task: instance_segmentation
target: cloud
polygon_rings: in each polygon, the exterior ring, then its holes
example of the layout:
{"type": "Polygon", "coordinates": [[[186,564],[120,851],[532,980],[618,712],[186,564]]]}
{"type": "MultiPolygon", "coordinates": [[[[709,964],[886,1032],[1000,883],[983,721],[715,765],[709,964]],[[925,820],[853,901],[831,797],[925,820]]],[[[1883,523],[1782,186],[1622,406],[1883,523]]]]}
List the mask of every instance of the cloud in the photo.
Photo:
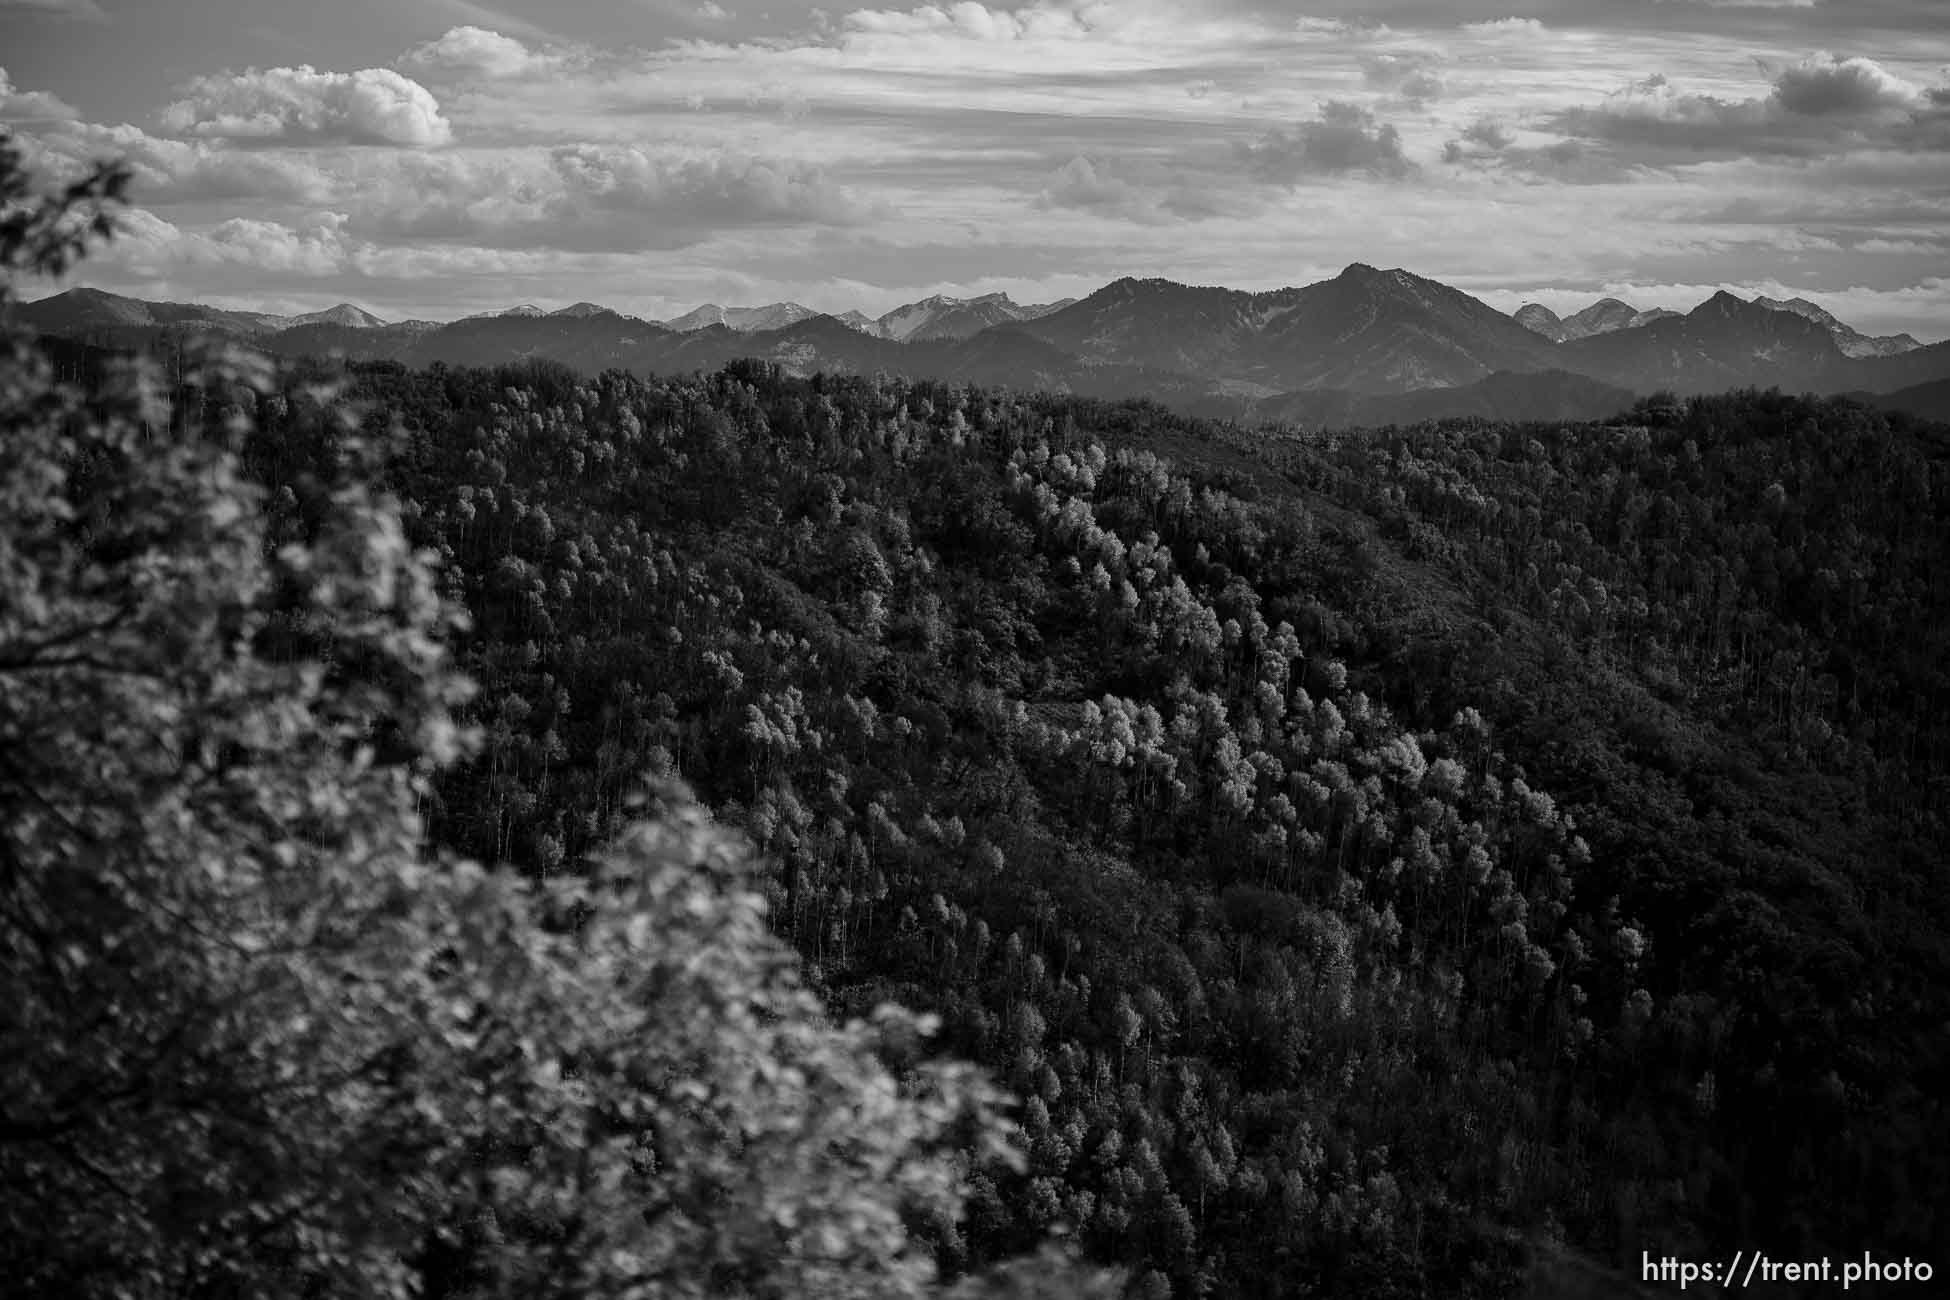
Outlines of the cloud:
{"type": "Polygon", "coordinates": [[[974,0],[963,0],[944,6],[931,4],[908,10],[854,10],[844,15],[840,25],[845,32],[905,37],[921,35],[953,35],[974,40],[1000,42],[1055,38],[1074,39],[1086,36],[1091,28],[1077,8],[1052,4],[1031,5],[1017,10],[990,8],[974,0]]]}
{"type": "Polygon", "coordinates": [[[1386,34],[1388,29],[1384,26],[1364,27],[1356,22],[1302,15],[1294,20],[1293,29],[1304,36],[1321,37],[1335,39],[1371,32],[1386,34]]]}
{"type": "Polygon", "coordinates": [[[1206,219],[1222,214],[1208,195],[1182,185],[1156,188],[1140,185],[1114,174],[1108,164],[1079,154],[1054,172],[1033,201],[1036,209],[1046,211],[1069,209],[1149,225],[1206,219]]]}
{"type": "Polygon", "coordinates": [[[1906,110],[1918,107],[1924,99],[1921,88],[1886,71],[1878,64],[1866,58],[1829,55],[1825,60],[1818,56],[1783,70],[1776,80],[1772,99],[1785,112],[1810,116],[1857,115],[1889,110],[1906,110]]]}
{"type": "Polygon", "coordinates": [[[1445,142],[1443,161],[1454,165],[1470,158],[1496,154],[1508,149],[1516,139],[1505,126],[1494,118],[1482,117],[1465,127],[1459,137],[1445,142]]]}
{"type": "Polygon", "coordinates": [[[323,279],[343,272],[349,266],[353,251],[344,233],[345,215],[331,212],[313,213],[295,226],[259,218],[231,218],[204,232],[188,231],[144,208],[131,208],[119,216],[117,237],[103,253],[103,260],[146,278],[158,278],[188,270],[213,273],[242,271],[282,277],[323,279]]]}
{"type": "Polygon", "coordinates": [[[553,35],[547,29],[518,15],[471,0],[429,0],[430,6],[444,10],[468,24],[500,32],[512,33],[533,40],[548,40],[553,35]]]}
{"type": "Polygon", "coordinates": [[[451,29],[439,38],[419,45],[405,55],[400,62],[409,66],[490,77],[517,77],[546,70],[559,64],[559,59],[532,51],[522,41],[482,27],[462,26],[451,29]]]}
{"type": "Polygon", "coordinates": [[[848,224],[867,216],[866,210],[816,166],[762,159],[741,159],[730,155],[672,163],[632,148],[583,146],[555,150],[552,160],[570,195],[585,199],[596,207],[629,212],[663,210],[698,219],[748,223],[797,222],[848,224]]]}
{"type": "Polygon", "coordinates": [[[316,211],[289,223],[253,218],[232,218],[205,230],[187,229],[143,208],[131,208],[119,217],[117,237],[88,266],[133,278],[137,285],[190,284],[200,300],[207,290],[284,281],[315,281],[354,278],[385,282],[450,278],[468,282],[483,276],[539,275],[574,267],[582,260],[547,251],[451,247],[383,246],[352,236],[348,217],[342,212],[316,211]]]}
{"type": "Polygon", "coordinates": [[[345,196],[360,229],[387,235],[588,252],[621,252],[687,246],[720,230],[755,227],[856,225],[884,211],[857,198],[816,164],[724,152],[688,157],[657,156],[633,147],[586,144],[480,154],[444,153],[400,154],[384,167],[370,170],[360,191],[345,196]]]}
{"type": "Polygon", "coordinates": [[[1530,182],[1553,182],[1569,185],[1603,185],[1629,180],[1648,174],[1642,166],[1618,158],[1581,140],[1565,139],[1543,145],[1507,146],[1492,153],[1470,152],[1454,142],[1455,150],[1445,146],[1445,162],[1481,162],[1530,182]]]}
{"type": "Polygon", "coordinates": [[[1316,119],[1301,122],[1291,130],[1273,128],[1254,144],[1237,146],[1253,175],[1272,184],[1294,185],[1306,176],[1361,171],[1399,179],[1413,169],[1403,154],[1400,134],[1393,125],[1377,124],[1372,112],[1347,102],[1331,101],[1323,105],[1316,119]]]}
{"type": "Polygon", "coordinates": [[[1555,116],[1552,123],[1560,134],[1637,150],[1695,156],[1824,156],[1862,145],[1902,149],[1950,148],[1950,114],[1941,113],[1936,89],[1927,91],[1865,58],[1820,54],[1779,69],[1767,96],[1737,100],[1680,92],[1664,75],[1654,75],[1615,92],[1598,105],[1573,108],[1555,116]]]}
{"type": "Polygon", "coordinates": [[[212,142],[175,140],[153,136],[132,125],[106,126],[71,121],[57,124],[36,136],[45,161],[63,178],[80,175],[96,158],[113,157],[125,160],[132,169],[131,199],[146,204],[216,200],[260,199],[317,204],[324,201],[331,190],[331,179],[309,160],[265,152],[228,149],[212,142]]]}
{"type": "Polygon", "coordinates": [[[1509,146],[1514,139],[1501,123],[1490,118],[1481,118],[1463,130],[1462,137],[1465,141],[1480,145],[1492,151],[1499,151],[1509,146]]]}
{"type": "Polygon", "coordinates": [[[99,23],[108,21],[106,16],[95,0],[0,0],[0,13],[12,11],[58,18],[99,23]]]}
{"type": "Polygon", "coordinates": [[[6,69],[0,66],[0,122],[29,122],[70,120],[79,117],[78,111],[55,96],[45,92],[20,90],[13,85],[6,69]]]}
{"type": "Polygon", "coordinates": [[[428,147],[443,145],[452,140],[452,129],[431,92],[413,80],[388,69],[367,69],[349,73],[322,72],[304,66],[256,70],[197,78],[183,87],[183,97],[164,108],[160,119],[171,133],[201,138],[252,141],[327,142],[428,147]]]}
{"type": "Polygon", "coordinates": [[[220,261],[274,273],[314,277],[330,276],[343,269],[348,255],[342,232],[347,218],[341,213],[318,213],[297,228],[273,221],[249,218],[233,218],[220,223],[191,246],[198,254],[215,257],[220,261]]]}
{"type": "Polygon", "coordinates": [[[1542,35],[1548,30],[1542,21],[1529,17],[1506,17],[1492,20],[1462,23],[1462,30],[1473,35],[1483,37],[1515,37],[1524,36],[1533,37],[1542,35]]]}
{"type": "Polygon", "coordinates": [[[1442,94],[1443,83],[1433,68],[1433,58],[1420,53],[1368,53],[1360,56],[1359,61],[1365,83],[1371,88],[1396,93],[1408,101],[1419,102],[1436,98],[1442,94]]]}

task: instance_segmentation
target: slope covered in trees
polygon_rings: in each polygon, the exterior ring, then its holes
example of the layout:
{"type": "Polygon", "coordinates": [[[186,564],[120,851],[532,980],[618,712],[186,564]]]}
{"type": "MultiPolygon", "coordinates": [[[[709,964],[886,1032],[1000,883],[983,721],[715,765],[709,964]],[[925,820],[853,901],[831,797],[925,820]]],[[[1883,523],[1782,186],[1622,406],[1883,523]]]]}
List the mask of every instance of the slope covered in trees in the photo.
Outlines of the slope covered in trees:
{"type": "MultiPolygon", "coordinates": [[[[1023,1098],[1029,1169],[976,1178],[970,1222],[940,1240],[951,1268],[1016,1249],[1059,1222],[1155,1294],[1508,1294],[1539,1232],[1624,1260],[1765,1241],[1801,1252],[1942,1247],[1946,997],[1943,903],[1942,435],[1859,407],[1756,395],[1645,406],[1629,424],[1561,428],[1458,425],[1333,438],[1248,434],[1129,405],[860,378],[795,380],[755,363],[692,379],[582,378],[558,368],[357,372],[373,428],[404,424],[384,476],[474,623],[461,659],[478,681],[482,755],[441,783],[427,810],[435,835],[458,850],[551,879],[615,831],[632,771],[678,770],[773,856],[772,915],[841,1009],[893,996],[943,1015],[947,1044],[992,1066],[1023,1098]]],[[[284,428],[274,402],[250,461],[283,495],[279,527],[303,527],[305,476],[335,453],[284,428]]]]}
{"type": "MultiPolygon", "coordinates": [[[[269,372],[232,358],[198,366],[173,404],[153,368],[96,358],[88,385],[56,384],[46,360],[12,334],[0,342],[0,1011],[0,1259],[8,1294],[26,1297],[546,1297],[1025,1296],[1024,1277],[1100,1298],[1111,1284],[1048,1250],[945,1293],[936,1285],[935,1244],[963,1218],[971,1170],[1021,1163],[993,1087],[966,1066],[920,1056],[929,1024],[888,1004],[839,1023],[808,987],[799,959],[768,929],[749,842],[711,821],[674,782],[568,876],[534,882],[432,849],[422,815],[435,771],[478,746],[453,712],[471,691],[444,643],[463,626],[328,390],[280,390],[269,372]],[[244,471],[259,409],[293,445],[331,450],[279,496],[244,471]]],[[[84,247],[121,183],[111,170],[41,196],[0,147],[0,314],[21,271],[45,271],[84,247]]]]}
{"type": "MultiPolygon", "coordinates": [[[[1513,1295],[1534,1245],[1606,1256],[1878,1252],[1944,1259],[1950,992],[1943,911],[1947,453],[1942,430],[1853,406],[1757,394],[1648,404],[1608,425],[1452,424],[1323,437],[1200,424],[1152,406],[734,365],[700,378],[584,377],[550,363],[492,370],[355,366],[359,421],[333,419],[309,372],[204,371],[171,409],[152,388],[64,395],[19,351],[8,390],[0,688],[7,879],[7,1112],[0,1153],[11,1274],[43,1290],[382,1292],[900,1294],[1032,1248],[1059,1225],[1148,1296],[1513,1295]],[[989,1095],[939,1054],[976,1058],[1016,1092],[1027,1161],[977,1159],[989,1095]],[[757,862],[677,806],[641,829],[644,773],[682,777],[763,852],[757,862]],[[940,1042],[843,1025],[892,1000],[941,1016],[940,1042]]],[[[109,380],[102,357],[70,355],[62,372],[109,380]]]]}

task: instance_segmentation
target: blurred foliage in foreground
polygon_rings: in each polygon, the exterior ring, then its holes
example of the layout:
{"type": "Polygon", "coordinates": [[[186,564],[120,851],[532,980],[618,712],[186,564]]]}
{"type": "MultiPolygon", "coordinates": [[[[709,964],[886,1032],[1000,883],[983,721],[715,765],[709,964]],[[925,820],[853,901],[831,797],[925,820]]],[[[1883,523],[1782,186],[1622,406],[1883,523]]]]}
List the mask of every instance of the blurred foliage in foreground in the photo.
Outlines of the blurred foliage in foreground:
{"type": "MultiPolygon", "coordinates": [[[[480,747],[453,713],[472,693],[444,645],[467,621],[439,595],[430,556],[410,545],[396,501],[365,486],[373,466],[330,390],[306,388],[299,423],[342,453],[308,481],[314,513],[301,540],[269,536],[266,493],[238,457],[255,426],[240,409],[208,423],[140,363],[111,366],[87,392],[54,383],[39,351],[9,336],[0,368],[0,980],[0,1270],[10,1296],[921,1296],[933,1287],[931,1237],[954,1231],[972,1166],[1020,1164],[994,1090],[971,1069],[922,1058],[929,1022],[890,1007],[839,1025],[801,979],[798,959],[767,927],[750,848],[666,780],[580,872],[539,884],[428,848],[420,811],[436,772],[480,747]]],[[[0,149],[0,260],[8,277],[57,268],[102,229],[121,182],[108,170],[59,195],[36,194],[12,150],[0,149]]],[[[189,393],[263,399],[279,390],[247,357],[218,358],[182,377],[189,393]]],[[[1050,1250],[1038,1267],[1083,1295],[1111,1285],[1050,1250]]]]}

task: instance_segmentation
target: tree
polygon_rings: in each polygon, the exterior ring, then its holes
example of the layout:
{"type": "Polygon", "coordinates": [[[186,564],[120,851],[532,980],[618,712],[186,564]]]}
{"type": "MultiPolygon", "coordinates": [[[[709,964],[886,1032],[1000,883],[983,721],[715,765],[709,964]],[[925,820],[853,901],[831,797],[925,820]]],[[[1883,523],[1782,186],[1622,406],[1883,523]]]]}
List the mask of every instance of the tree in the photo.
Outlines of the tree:
{"type": "MultiPolygon", "coordinates": [[[[711,823],[680,786],[660,788],[654,811],[578,874],[537,884],[428,851],[417,812],[432,773],[477,746],[452,715],[470,691],[442,644],[461,619],[440,597],[430,555],[409,548],[396,503],[363,487],[356,460],[318,490],[316,521],[300,540],[270,548],[264,490],[247,479],[238,453],[249,419],[209,429],[173,406],[150,365],[129,362],[97,393],[55,385],[38,349],[10,332],[0,385],[0,1002],[0,1268],[22,1296],[917,1295],[933,1262],[906,1224],[959,1217],[966,1160],[1017,1162],[990,1088],[968,1068],[921,1061],[928,1022],[885,1007],[868,1023],[833,1024],[765,920],[749,846],[711,823]]],[[[59,194],[38,195],[0,141],[0,312],[12,301],[15,274],[59,269],[106,220],[120,187],[112,168],[59,194]]],[[[186,376],[191,389],[275,393],[272,371],[241,356],[213,355],[186,376]]],[[[356,427],[343,407],[313,402],[316,419],[356,427]]]]}

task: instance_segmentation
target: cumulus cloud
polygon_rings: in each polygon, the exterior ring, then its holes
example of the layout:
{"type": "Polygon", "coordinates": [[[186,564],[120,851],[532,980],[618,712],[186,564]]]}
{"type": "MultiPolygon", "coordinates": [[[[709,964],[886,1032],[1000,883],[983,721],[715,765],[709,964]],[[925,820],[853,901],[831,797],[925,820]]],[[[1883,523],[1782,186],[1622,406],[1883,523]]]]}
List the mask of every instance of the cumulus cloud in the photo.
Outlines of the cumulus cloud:
{"type": "Polygon", "coordinates": [[[579,251],[631,251],[685,246],[725,228],[801,225],[856,225],[878,211],[860,200],[817,165],[730,153],[676,158],[654,155],[633,147],[572,145],[485,155],[434,153],[400,155],[349,200],[362,228],[392,235],[476,242],[501,247],[520,245],[579,251]]]}
{"type": "Polygon", "coordinates": [[[1515,137],[1502,123],[1493,118],[1483,116],[1465,127],[1460,136],[1445,143],[1443,158],[1446,163],[1454,164],[1470,158],[1497,154],[1509,148],[1515,141],[1515,137]]]}
{"type": "Polygon", "coordinates": [[[106,126],[72,121],[56,124],[36,137],[46,164],[62,177],[80,175],[94,159],[117,156],[131,167],[131,198],[140,203],[159,203],[254,199],[322,203],[332,187],[329,178],[308,159],[258,151],[228,149],[207,141],[186,141],[153,136],[132,125],[106,126]]]}
{"type": "Polygon", "coordinates": [[[262,275],[317,279],[339,274],[348,267],[353,250],[345,234],[345,215],[326,211],[312,214],[294,225],[256,218],[231,218],[206,231],[189,231],[143,208],[131,208],[118,221],[118,237],[103,253],[104,260],[146,278],[162,278],[188,270],[208,273],[249,272],[262,275]]]}
{"type": "Polygon", "coordinates": [[[432,147],[447,144],[453,132],[433,94],[415,81],[388,69],[367,69],[349,73],[322,72],[301,65],[200,77],[184,86],[182,97],[164,109],[160,120],[171,133],[201,138],[245,141],[326,142],[432,147]]]}
{"type": "Polygon", "coordinates": [[[1494,152],[1473,152],[1459,147],[1455,154],[1445,147],[1445,161],[1493,166],[1529,183],[1551,182],[1568,185],[1601,185],[1636,179],[1648,174],[1644,167],[1619,158],[1578,139],[1564,139],[1541,145],[1510,145],[1494,152]]]}
{"type": "Polygon", "coordinates": [[[1293,29],[1301,35],[1334,39],[1363,33],[1384,34],[1389,30],[1384,26],[1363,27],[1354,22],[1338,19],[1309,16],[1302,16],[1294,20],[1293,29]]]}
{"type": "Polygon", "coordinates": [[[1478,37],[1529,37],[1540,36],[1547,30],[1545,24],[1538,19],[1527,17],[1505,17],[1499,19],[1466,23],[1462,25],[1462,30],[1478,37]]]}
{"type": "Polygon", "coordinates": [[[346,264],[347,249],[344,237],[345,214],[328,212],[315,214],[295,228],[275,221],[249,218],[232,218],[220,223],[191,247],[198,253],[228,263],[280,274],[321,277],[337,274],[346,264]]]}
{"type": "Polygon", "coordinates": [[[1046,211],[1070,209],[1148,225],[1199,220],[1219,215],[1219,210],[1205,195],[1184,186],[1157,187],[1141,185],[1115,174],[1109,164],[1079,154],[1054,172],[1033,201],[1036,209],[1046,211]]]}
{"type": "Polygon", "coordinates": [[[288,223],[256,218],[233,218],[207,228],[187,228],[138,206],[122,214],[116,239],[88,264],[139,291],[158,292],[162,286],[193,286],[198,297],[246,286],[262,286],[291,281],[313,282],[353,278],[388,282],[453,278],[465,282],[484,276],[544,275],[579,265],[584,259],[545,250],[505,250],[463,246],[385,246],[352,236],[346,213],[318,210],[288,223]]]}
{"type": "Polygon", "coordinates": [[[1419,53],[1367,53],[1359,58],[1364,81],[1369,87],[1394,93],[1409,101],[1418,102],[1436,98],[1442,93],[1443,85],[1439,74],[1434,70],[1432,57],[1419,53]]]}
{"type": "Polygon", "coordinates": [[[1473,123],[1464,130],[1462,137],[1465,141],[1480,145],[1492,151],[1499,151],[1509,146],[1513,141],[1513,137],[1501,123],[1492,118],[1483,118],[1473,123]]]}
{"type": "Polygon", "coordinates": [[[1866,58],[1830,55],[1825,58],[1818,56],[1784,69],[1776,80],[1772,99],[1784,112],[1812,116],[1871,114],[1886,110],[1908,110],[1920,105],[1924,97],[1921,88],[1884,70],[1880,65],[1866,58]]]}
{"type": "Polygon", "coordinates": [[[599,207],[630,212],[665,210],[700,219],[733,222],[805,222],[847,224],[865,217],[867,211],[818,166],[726,155],[676,162],[655,158],[638,149],[582,146],[555,150],[552,159],[555,170],[567,184],[567,193],[599,207]]]}
{"type": "Polygon", "coordinates": [[[1272,184],[1292,185],[1311,175],[1365,171],[1379,176],[1402,177],[1413,169],[1403,154],[1400,134],[1393,125],[1378,124],[1372,112],[1347,102],[1331,101],[1323,105],[1316,118],[1298,123],[1293,129],[1273,128],[1256,143],[1237,147],[1253,175],[1272,184]]]}
{"type": "Polygon", "coordinates": [[[1655,74],[1614,92],[1595,108],[1574,108],[1564,115],[1563,123],[1577,133],[1608,140],[1706,144],[1716,139],[1730,140],[1766,129],[1769,116],[1766,100],[1731,101],[1708,95],[1682,93],[1662,74],[1655,74]]]}
{"type": "Polygon", "coordinates": [[[531,50],[520,40],[478,26],[460,26],[450,30],[435,40],[423,43],[407,53],[401,61],[409,66],[489,77],[517,77],[546,70],[560,61],[531,50]]]}
{"type": "Polygon", "coordinates": [[[946,6],[930,4],[909,10],[855,10],[844,15],[840,25],[848,32],[887,36],[950,35],[985,41],[1008,41],[1085,36],[1090,26],[1075,8],[1053,4],[1032,5],[1018,10],[991,8],[975,0],[962,0],[946,6]]]}
{"type": "Polygon", "coordinates": [[[1899,148],[1940,148],[1950,144],[1950,126],[1935,93],[1891,73],[1871,59],[1821,54],[1778,69],[1767,96],[1736,100],[1682,92],[1663,75],[1654,75],[1611,94],[1599,105],[1570,109],[1553,121],[1562,134],[1623,147],[1732,156],[1815,156],[1863,143],[1899,148]]]}
{"type": "Polygon", "coordinates": [[[30,122],[67,120],[78,117],[77,111],[54,95],[45,92],[21,90],[13,85],[6,69],[0,66],[0,122],[30,122]]]}

